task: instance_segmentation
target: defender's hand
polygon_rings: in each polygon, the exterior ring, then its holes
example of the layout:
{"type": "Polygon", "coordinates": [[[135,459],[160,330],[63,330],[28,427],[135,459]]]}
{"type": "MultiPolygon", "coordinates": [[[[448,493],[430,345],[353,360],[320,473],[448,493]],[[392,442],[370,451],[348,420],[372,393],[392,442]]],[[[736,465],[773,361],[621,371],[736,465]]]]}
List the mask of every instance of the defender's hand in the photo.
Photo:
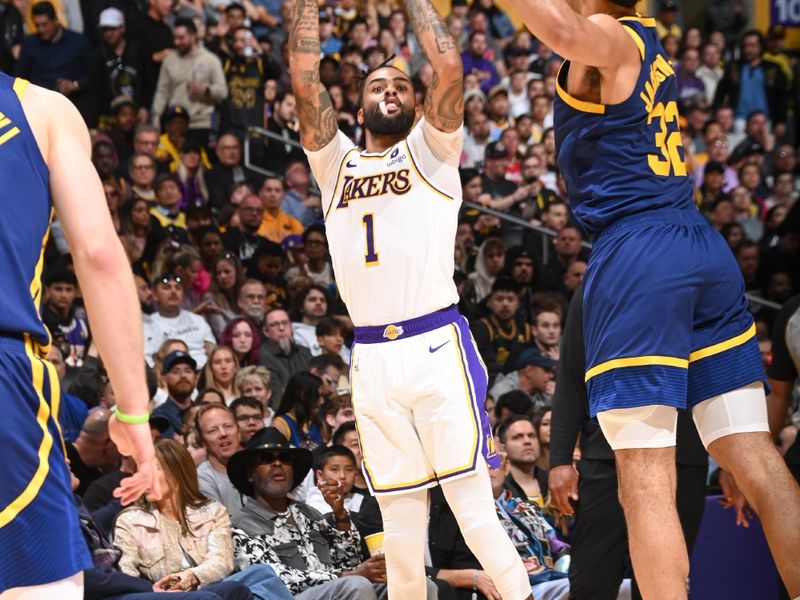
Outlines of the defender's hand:
{"type": "Polygon", "coordinates": [[[160,499],[162,494],[155,467],[155,455],[149,423],[135,424],[130,424],[119,422],[114,414],[109,421],[109,434],[119,450],[120,454],[133,457],[137,466],[137,471],[130,477],[123,479],[118,488],[114,490],[113,495],[121,500],[123,506],[136,500],[146,493],[153,499],[160,499]]]}

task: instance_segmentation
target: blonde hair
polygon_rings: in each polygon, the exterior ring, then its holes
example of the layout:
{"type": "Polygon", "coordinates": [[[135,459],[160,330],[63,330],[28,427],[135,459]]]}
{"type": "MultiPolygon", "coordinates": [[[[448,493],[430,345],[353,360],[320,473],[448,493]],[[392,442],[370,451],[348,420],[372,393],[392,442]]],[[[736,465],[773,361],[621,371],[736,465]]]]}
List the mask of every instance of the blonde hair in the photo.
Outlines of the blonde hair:
{"type": "Polygon", "coordinates": [[[235,387],[238,393],[240,393],[247,380],[260,379],[264,385],[266,389],[270,389],[271,381],[271,376],[269,371],[266,367],[258,365],[260,366],[249,366],[239,369],[235,377],[235,387]]]}

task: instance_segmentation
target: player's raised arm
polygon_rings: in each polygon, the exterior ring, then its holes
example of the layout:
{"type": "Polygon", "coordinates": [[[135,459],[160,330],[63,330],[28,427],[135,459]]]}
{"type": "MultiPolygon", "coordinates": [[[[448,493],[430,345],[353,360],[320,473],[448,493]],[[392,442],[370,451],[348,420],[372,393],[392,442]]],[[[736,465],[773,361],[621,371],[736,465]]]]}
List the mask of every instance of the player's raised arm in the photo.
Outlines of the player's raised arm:
{"type": "Polygon", "coordinates": [[[289,62],[292,87],[296,98],[302,146],[311,151],[320,150],[333,139],[337,131],[336,115],[330,97],[319,79],[320,50],[318,4],[316,0],[296,0],[289,35],[289,62]]]}
{"type": "Polygon", "coordinates": [[[459,128],[463,121],[463,65],[455,42],[438,13],[429,0],[406,0],[405,4],[416,38],[420,44],[425,56],[432,66],[433,76],[425,98],[424,113],[428,122],[441,131],[452,132],[459,128]]]}
{"type": "MultiPolygon", "coordinates": [[[[628,60],[639,60],[638,50],[630,36],[614,16],[607,14],[596,14],[586,17],[572,9],[576,4],[575,0],[508,0],[510,4],[531,32],[559,55],[573,62],[602,69],[617,68],[628,60]]],[[[624,14],[625,8],[620,5],[620,17],[624,14]]]]}

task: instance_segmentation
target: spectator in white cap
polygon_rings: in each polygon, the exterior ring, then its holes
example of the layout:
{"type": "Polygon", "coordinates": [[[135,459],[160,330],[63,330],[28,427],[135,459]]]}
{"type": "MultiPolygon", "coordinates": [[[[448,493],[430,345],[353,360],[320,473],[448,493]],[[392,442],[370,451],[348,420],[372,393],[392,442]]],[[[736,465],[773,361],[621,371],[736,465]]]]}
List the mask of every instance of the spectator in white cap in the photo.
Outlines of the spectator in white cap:
{"type": "Polygon", "coordinates": [[[112,111],[111,103],[113,99],[120,96],[130,98],[136,106],[142,106],[147,85],[144,55],[138,45],[127,40],[124,14],[118,8],[108,7],[100,13],[98,25],[102,38],[93,55],[90,80],[93,86],[93,95],[96,100],[96,113],[98,117],[98,123],[101,127],[110,125],[112,111]]]}

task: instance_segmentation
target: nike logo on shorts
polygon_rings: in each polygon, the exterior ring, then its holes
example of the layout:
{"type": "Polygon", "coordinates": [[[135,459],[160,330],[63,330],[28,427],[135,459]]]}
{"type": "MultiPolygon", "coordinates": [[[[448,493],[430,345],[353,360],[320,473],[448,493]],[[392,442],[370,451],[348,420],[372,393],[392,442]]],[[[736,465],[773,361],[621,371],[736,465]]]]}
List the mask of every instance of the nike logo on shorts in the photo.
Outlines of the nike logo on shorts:
{"type": "Polygon", "coordinates": [[[430,353],[434,353],[444,346],[445,345],[449,343],[449,340],[440,345],[435,347],[429,346],[429,351],[430,353]]]}

